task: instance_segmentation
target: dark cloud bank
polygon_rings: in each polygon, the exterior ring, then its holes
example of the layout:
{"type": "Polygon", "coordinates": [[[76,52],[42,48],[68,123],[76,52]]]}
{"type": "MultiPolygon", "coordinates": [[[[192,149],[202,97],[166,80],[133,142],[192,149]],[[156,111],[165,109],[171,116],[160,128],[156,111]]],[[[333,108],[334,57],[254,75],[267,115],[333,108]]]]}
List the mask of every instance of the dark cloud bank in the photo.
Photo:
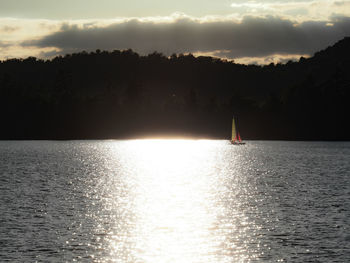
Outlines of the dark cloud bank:
{"type": "Polygon", "coordinates": [[[109,50],[130,48],[140,53],[145,54],[156,51],[169,55],[173,53],[225,51],[220,54],[229,58],[252,57],[261,57],[276,54],[311,54],[330,45],[342,38],[350,35],[350,17],[338,17],[326,22],[305,22],[297,25],[291,21],[275,17],[258,18],[247,17],[240,23],[230,21],[201,23],[188,19],[182,19],[172,23],[163,23],[141,22],[137,20],[133,20],[104,27],[86,28],[64,25],[59,31],[34,41],[27,41],[21,44],[25,46],[52,47],[59,48],[62,53],[67,53],[84,50],[104,49],[109,50]]]}

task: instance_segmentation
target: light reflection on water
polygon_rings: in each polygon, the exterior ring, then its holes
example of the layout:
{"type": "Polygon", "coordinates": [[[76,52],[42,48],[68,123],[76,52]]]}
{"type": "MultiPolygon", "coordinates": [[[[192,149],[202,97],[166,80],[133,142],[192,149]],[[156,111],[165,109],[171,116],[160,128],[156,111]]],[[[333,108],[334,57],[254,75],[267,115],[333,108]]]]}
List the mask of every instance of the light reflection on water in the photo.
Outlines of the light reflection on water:
{"type": "MultiPolygon", "coordinates": [[[[135,243],[134,258],[143,262],[210,262],[218,261],[225,262],[225,256],[218,253],[225,241],[225,235],[218,233],[217,218],[224,208],[215,198],[221,190],[217,175],[218,167],[215,145],[212,141],[164,140],[147,140],[143,141],[134,141],[128,144],[126,167],[132,167],[133,172],[127,177],[133,182],[132,193],[135,197],[134,209],[136,216],[135,228],[132,235],[136,237],[135,243]]],[[[228,262],[233,258],[227,257],[228,262]]]]}
{"type": "Polygon", "coordinates": [[[343,262],[350,260],[349,241],[350,209],[348,200],[350,196],[350,165],[348,161],[350,154],[350,144],[272,142],[250,142],[244,146],[232,146],[226,141],[204,140],[132,140],[126,141],[55,142],[0,142],[0,203],[0,258],[14,262],[32,261],[45,262],[77,261],[82,262],[121,262],[154,263],[179,262],[183,263],[268,262],[312,262],[316,261],[343,262]]]}

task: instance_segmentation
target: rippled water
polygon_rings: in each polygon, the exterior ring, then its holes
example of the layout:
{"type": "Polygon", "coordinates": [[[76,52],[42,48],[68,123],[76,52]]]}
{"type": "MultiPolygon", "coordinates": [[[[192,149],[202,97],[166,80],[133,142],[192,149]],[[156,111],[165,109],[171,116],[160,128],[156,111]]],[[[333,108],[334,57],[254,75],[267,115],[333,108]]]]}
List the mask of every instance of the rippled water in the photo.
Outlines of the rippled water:
{"type": "Polygon", "coordinates": [[[249,142],[244,146],[231,146],[227,141],[195,140],[133,140],[129,141],[86,141],[56,142],[44,141],[0,142],[0,261],[19,262],[91,262],[180,263],[276,262],[350,262],[350,143],[310,142],[249,142]]]}

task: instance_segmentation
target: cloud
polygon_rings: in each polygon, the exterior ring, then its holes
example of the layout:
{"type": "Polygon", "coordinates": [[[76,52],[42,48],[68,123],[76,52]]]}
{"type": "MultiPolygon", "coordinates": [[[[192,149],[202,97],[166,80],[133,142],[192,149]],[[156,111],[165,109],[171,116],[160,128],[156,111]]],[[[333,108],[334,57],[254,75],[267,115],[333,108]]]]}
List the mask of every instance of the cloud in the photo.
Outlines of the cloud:
{"type": "Polygon", "coordinates": [[[0,48],[5,48],[10,46],[11,44],[7,42],[1,41],[0,42],[0,48]]]}
{"type": "Polygon", "coordinates": [[[12,33],[13,32],[19,30],[19,27],[13,26],[6,26],[8,25],[0,27],[0,32],[12,33]]]}
{"type": "Polygon", "coordinates": [[[287,55],[276,54],[272,56],[260,57],[248,57],[240,58],[235,60],[235,63],[244,64],[252,64],[261,65],[273,63],[275,64],[280,63],[286,63],[290,61],[297,61],[302,57],[306,58],[309,57],[307,54],[287,55]]]}
{"type": "Polygon", "coordinates": [[[76,25],[63,25],[59,31],[47,35],[39,39],[21,42],[23,47],[51,48],[59,49],[63,53],[68,53],[76,51],[102,49],[107,50],[131,48],[142,54],[147,54],[154,51],[158,51],[168,55],[172,53],[201,53],[217,51],[218,56],[233,59],[239,58],[271,56],[275,54],[311,54],[332,44],[344,37],[350,35],[350,18],[344,17],[335,17],[330,21],[311,21],[299,23],[289,20],[270,16],[265,18],[247,16],[240,23],[230,20],[206,22],[188,18],[182,18],[170,23],[143,22],[136,19],[104,26],[80,27],[76,25]]]}
{"type": "Polygon", "coordinates": [[[336,6],[342,6],[340,7],[346,6],[350,6],[350,1],[335,1],[334,4],[336,6]]]}
{"type": "Polygon", "coordinates": [[[44,50],[39,53],[39,57],[43,58],[54,57],[62,54],[62,52],[58,50],[54,49],[49,50],[51,49],[47,50],[49,51],[44,50]]]}
{"type": "MultiPolygon", "coordinates": [[[[96,19],[68,20],[64,22],[59,20],[29,19],[0,18],[0,58],[36,56],[42,58],[50,58],[56,55],[63,55],[67,53],[100,49],[104,50],[127,49],[131,48],[141,54],[146,54],[156,51],[169,55],[173,53],[182,53],[205,54],[223,58],[246,62],[267,63],[271,61],[277,62],[309,55],[332,44],[346,36],[350,36],[350,15],[346,15],[341,11],[332,13],[325,19],[299,19],[301,14],[314,13],[310,9],[301,7],[307,5],[324,6],[325,1],[289,1],[283,6],[281,1],[268,0],[260,2],[276,9],[280,8],[283,14],[288,13],[289,15],[264,15],[259,14],[249,15],[215,15],[196,18],[180,12],[167,16],[134,18],[130,17],[107,19],[96,19]]],[[[350,6],[350,0],[344,1],[337,1],[331,0],[328,5],[337,7],[329,10],[348,10],[350,6]]],[[[243,5],[249,3],[254,7],[254,2],[241,1],[234,3],[243,5]]]]}
{"type": "Polygon", "coordinates": [[[315,20],[319,21],[326,20],[334,13],[340,13],[343,15],[350,16],[350,0],[345,0],[341,1],[337,0],[270,0],[251,1],[241,0],[236,0],[231,5],[232,12],[236,14],[236,16],[257,15],[265,15],[282,16],[286,18],[297,20],[300,22],[309,20],[315,20]]]}

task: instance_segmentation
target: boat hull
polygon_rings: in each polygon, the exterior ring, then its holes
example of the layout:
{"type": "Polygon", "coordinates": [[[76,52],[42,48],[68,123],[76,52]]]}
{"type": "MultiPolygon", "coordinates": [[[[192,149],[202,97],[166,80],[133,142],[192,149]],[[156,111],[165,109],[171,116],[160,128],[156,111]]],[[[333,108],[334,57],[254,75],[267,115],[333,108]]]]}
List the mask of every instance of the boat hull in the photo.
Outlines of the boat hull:
{"type": "Polygon", "coordinates": [[[232,145],[244,145],[247,143],[243,142],[235,141],[230,141],[232,145]]]}

